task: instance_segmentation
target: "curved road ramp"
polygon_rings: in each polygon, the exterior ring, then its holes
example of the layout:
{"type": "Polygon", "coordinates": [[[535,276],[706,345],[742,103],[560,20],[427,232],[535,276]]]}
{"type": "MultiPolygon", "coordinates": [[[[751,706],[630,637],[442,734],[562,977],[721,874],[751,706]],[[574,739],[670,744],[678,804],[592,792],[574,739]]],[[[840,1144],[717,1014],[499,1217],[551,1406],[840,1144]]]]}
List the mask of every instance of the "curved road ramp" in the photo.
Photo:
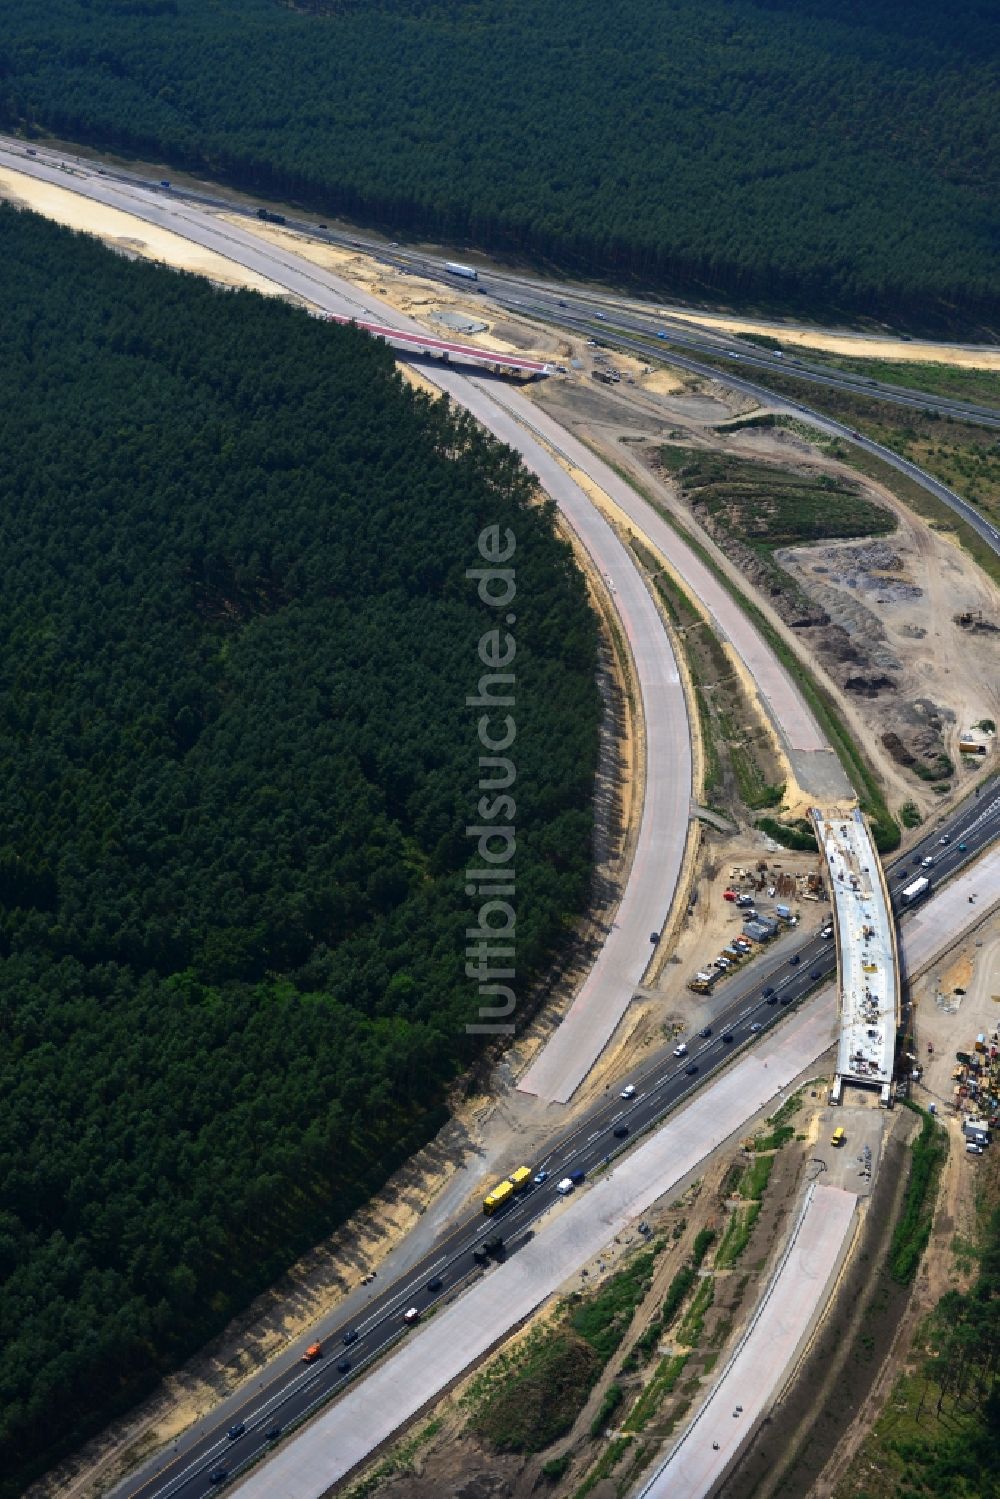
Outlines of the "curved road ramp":
{"type": "Polygon", "coordinates": [[[639,1492],[638,1499],[704,1499],[719,1491],[720,1484],[747,1447],[761,1421],[778,1397],[811,1337],[853,1237],[857,1196],[840,1188],[810,1185],[800,1216],[758,1310],[700,1412],[652,1479],[639,1492]]]}

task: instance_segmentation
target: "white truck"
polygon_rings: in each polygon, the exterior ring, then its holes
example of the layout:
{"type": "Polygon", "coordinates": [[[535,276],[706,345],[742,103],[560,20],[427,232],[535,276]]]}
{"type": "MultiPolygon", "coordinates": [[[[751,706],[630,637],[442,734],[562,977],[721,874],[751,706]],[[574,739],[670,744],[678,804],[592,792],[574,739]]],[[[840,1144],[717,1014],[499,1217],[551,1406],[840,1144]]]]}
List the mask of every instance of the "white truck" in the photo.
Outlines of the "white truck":
{"type": "Polygon", "coordinates": [[[478,281],[478,271],[474,268],[458,263],[447,262],[444,267],[445,271],[454,276],[474,281],[478,281]]]}
{"type": "Polygon", "coordinates": [[[928,893],[931,887],[931,881],[925,876],[921,876],[913,881],[902,890],[901,898],[904,905],[913,905],[928,893]]]}

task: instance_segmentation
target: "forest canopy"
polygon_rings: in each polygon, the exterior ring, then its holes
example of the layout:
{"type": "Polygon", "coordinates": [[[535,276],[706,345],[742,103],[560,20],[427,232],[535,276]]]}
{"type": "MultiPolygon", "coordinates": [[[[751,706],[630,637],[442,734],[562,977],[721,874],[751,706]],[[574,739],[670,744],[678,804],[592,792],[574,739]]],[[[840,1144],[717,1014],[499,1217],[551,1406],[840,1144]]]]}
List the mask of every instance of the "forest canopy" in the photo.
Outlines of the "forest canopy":
{"type": "Polygon", "coordinates": [[[906,0],[621,0],[610,9],[602,0],[304,0],[0,0],[0,120],[208,172],[260,192],[371,225],[687,296],[900,318],[931,327],[994,317],[1000,308],[998,212],[1000,11],[987,0],[906,0]]]}
{"type": "Polygon", "coordinates": [[[464,889],[479,778],[476,722],[466,703],[482,672],[477,643],[492,624],[468,576],[484,526],[509,527],[516,539],[517,984],[523,995],[587,900],[597,735],[596,630],[581,577],[517,458],[462,415],[407,388],[384,345],[273,300],[124,259],[31,215],[0,207],[0,233],[0,997],[0,1463],[9,1493],[115,1411],[129,1404],[373,1192],[444,1120],[448,1085],[476,1056],[477,989],[463,971],[471,903],[464,889]]]}

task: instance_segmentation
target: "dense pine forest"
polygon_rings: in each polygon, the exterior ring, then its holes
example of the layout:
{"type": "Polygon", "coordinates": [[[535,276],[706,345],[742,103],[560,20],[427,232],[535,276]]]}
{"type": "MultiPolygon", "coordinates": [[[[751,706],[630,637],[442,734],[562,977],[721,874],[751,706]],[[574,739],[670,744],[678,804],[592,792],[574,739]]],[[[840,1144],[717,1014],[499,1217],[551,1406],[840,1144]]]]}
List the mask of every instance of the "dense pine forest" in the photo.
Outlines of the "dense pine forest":
{"type": "Polygon", "coordinates": [[[210,172],[243,186],[384,228],[688,296],[898,318],[930,328],[971,324],[1000,312],[997,71],[1000,13],[988,0],[757,0],[528,0],[157,0],[0,0],[0,120],[210,172]]]}
{"type": "Polygon", "coordinates": [[[475,1058],[478,993],[463,971],[471,904],[464,890],[481,754],[466,696],[477,692],[485,608],[468,577],[484,525],[510,526],[516,537],[517,980],[522,994],[587,898],[597,725],[596,632],[581,578],[517,459],[463,417],[405,387],[385,346],[282,304],[123,259],[30,215],[0,207],[0,1099],[0,1493],[19,1493],[25,1479],[138,1396],[368,1196],[443,1122],[448,1084],[475,1058]]]}

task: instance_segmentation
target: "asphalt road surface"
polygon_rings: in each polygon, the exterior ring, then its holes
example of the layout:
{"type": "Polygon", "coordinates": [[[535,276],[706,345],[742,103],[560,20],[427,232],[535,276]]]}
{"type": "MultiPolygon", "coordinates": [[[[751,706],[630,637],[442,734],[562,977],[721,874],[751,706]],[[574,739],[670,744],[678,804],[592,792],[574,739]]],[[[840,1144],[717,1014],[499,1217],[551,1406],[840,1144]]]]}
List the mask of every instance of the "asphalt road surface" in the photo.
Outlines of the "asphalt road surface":
{"type": "MultiPolygon", "coordinates": [[[[740,1046],[754,1040],[829,976],[835,965],[834,944],[818,935],[829,914],[826,905],[818,907],[817,929],[787,934],[770,954],[718,984],[710,1035],[693,1034],[687,1038],[688,1055],[676,1059],[668,1049],[629,1080],[637,1092],[626,1101],[614,1093],[567,1131],[556,1133],[544,1157],[524,1164],[547,1176],[494,1218],[475,1213],[448,1230],[421,1261],[396,1282],[371,1295],[366,1306],[345,1322],[341,1311],[332,1314],[267,1369],[256,1390],[245,1387],[220,1404],[209,1420],[182,1437],[172,1461],[161,1455],[113,1492],[122,1499],[198,1499],[214,1490],[210,1474],[223,1468],[232,1477],[271,1444],[267,1432],[287,1428],[336,1394],[403,1335],[402,1313],[411,1306],[423,1313],[437,1301],[449,1299],[482,1269],[473,1256],[484,1240],[501,1234],[506,1254],[516,1254],[535,1220],[558,1199],[557,1183],[571,1172],[587,1172],[627,1148],[633,1139],[652,1128],[726,1062],[740,1046]],[[316,1338],[323,1338],[324,1354],[318,1364],[302,1365],[301,1352],[316,1338]],[[226,1431],[242,1424],[247,1428],[230,1441],[226,1431]],[[359,1336],[347,1346],[342,1339],[351,1331],[359,1336]],[[351,1367],[337,1368],[345,1358],[351,1367]]],[[[929,833],[915,850],[889,867],[890,892],[896,905],[904,877],[915,877],[914,865],[929,852],[935,857],[934,876],[940,882],[973,860],[1000,833],[1000,777],[996,777],[929,833]]]]}

